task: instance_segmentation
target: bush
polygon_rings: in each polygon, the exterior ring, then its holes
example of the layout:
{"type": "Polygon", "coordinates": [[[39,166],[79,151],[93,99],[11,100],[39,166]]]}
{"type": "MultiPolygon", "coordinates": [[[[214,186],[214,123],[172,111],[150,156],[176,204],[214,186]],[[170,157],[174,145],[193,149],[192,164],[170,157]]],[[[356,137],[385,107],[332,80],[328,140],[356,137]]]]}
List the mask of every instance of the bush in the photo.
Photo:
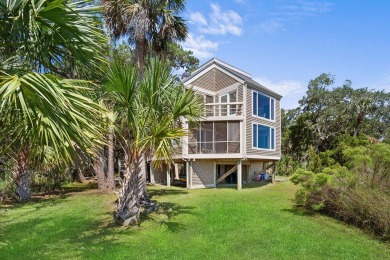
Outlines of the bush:
{"type": "Polygon", "coordinates": [[[299,166],[300,165],[289,156],[282,156],[282,157],[280,160],[276,165],[276,174],[279,175],[289,176],[292,175],[299,166]]]}
{"type": "Polygon", "coordinates": [[[386,240],[390,240],[390,145],[382,143],[377,143],[373,145],[349,147],[342,152],[346,167],[343,167],[337,164],[325,168],[319,173],[303,169],[298,169],[290,179],[295,184],[301,185],[296,194],[296,203],[307,209],[327,214],[359,227],[369,232],[377,235],[386,240]]]}
{"type": "Polygon", "coordinates": [[[351,189],[352,188],[338,189],[330,186],[321,190],[321,195],[324,202],[324,206],[321,210],[325,213],[333,216],[349,224],[353,224],[369,232],[380,236],[386,240],[390,240],[390,211],[389,207],[390,203],[390,196],[380,191],[362,187],[351,189]]]}

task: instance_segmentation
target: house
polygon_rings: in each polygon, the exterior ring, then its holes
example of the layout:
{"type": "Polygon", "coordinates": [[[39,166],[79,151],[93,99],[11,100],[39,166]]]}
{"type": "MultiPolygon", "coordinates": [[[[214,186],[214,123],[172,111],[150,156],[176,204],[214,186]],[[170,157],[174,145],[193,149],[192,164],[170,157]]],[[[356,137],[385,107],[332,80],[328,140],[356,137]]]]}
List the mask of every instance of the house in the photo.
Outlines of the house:
{"type": "Polygon", "coordinates": [[[191,89],[201,95],[204,101],[204,116],[199,125],[189,125],[187,121],[182,123],[189,131],[189,135],[182,139],[181,148],[173,157],[175,163],[170,166],[165,166],[161,169],[150,168],[149,178],[151,182],[170,185],[173,181],[182,180],[188,189],[214,187],[221,183],[227,183],[236,184],[238,189],[241,189],[243,183],[250,181],[254,175],[265,171],[265,166],[280,159],[281,153],[281,126],[280,95],[253,80],[249,74],[224,62],[214,58],[201,66],[195,71],[182,80],[186,88],[191,89]]]}

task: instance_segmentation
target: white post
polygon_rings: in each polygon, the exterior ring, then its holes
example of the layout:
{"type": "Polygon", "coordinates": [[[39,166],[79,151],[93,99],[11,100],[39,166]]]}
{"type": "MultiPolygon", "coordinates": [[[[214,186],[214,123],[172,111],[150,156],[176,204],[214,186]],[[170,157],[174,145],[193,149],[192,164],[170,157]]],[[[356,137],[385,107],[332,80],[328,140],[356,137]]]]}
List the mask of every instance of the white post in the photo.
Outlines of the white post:
{"type": "Polygon", "coordinates": [[[177,163],[174,163],[175,178],[175,180],[178,180],[179,178],[179,168],[177,163]]]}
{"type": "Polygon", "coordinates": [[[242,163],[241,158],[239,161],[238,159],[237,170],[237,189],[240,190],[242,189],[242,163]]]}
{"type": "Polygon", "coordinates": [[[151,161],[150,166],[150,182],[151,184],[155,184],[155,180],[154,169],[151,161]]]}
{"type": "Polygon", "coordinates": [[[167,165],[166,177],[167,181],[167,187],[170,187],[171,185],[170,171],[171,167],[170,165],[167,165]]]}
{"type": "Polygon", "coordinates": [[[192,189],[192,181],[193,169],[192,165],[193,161],[189,161],[189,189],[192,189]]]}
{"type": "Polygon", "coordinates": [[[213,163],[213,175],[214,183],[214,187],[216,187],[217,183],[216,182],[217,178],[216,177],[217,165],[215,161],[213,163]]]}
{"type": "Polygon", "coordinates": [[[186,188],[189,189],[190,187],[189,180],[190,172],[189,161],[187,161],[185,162],[186,168],[186,188]]]}
{"type": "MultiPolygon", "coordinates": [[[[185,135],[185,136],[181,138],[182,144],[182,156],[188,155],[188,135],[185,135]]],[[[182,125],[184,130],[187,131],[189,127],[188,122],[186,122],[184,118],[181,118],[182,125]]]]}

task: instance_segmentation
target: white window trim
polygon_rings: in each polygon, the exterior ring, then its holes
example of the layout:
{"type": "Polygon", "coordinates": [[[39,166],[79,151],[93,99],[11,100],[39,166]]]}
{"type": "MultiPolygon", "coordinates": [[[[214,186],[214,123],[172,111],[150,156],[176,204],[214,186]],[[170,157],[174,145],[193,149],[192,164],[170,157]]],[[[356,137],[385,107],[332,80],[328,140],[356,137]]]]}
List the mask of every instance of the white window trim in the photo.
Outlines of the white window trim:
{"type": "MultiPolygon", "coordinates": [[[[237,102],[238,98],[238,90],[236,89],[234,90],[230,91],[219,95],[218,97],[219,103],[223,104],[225,104],[221,102],[221,98],[224,96],[227,96],[227,103],[230,103],[230,93],[236,92],[236,101],[234,102],[237,102]]],[[[237,115],[237,105],[236,108],[236,113],[232,114],[230,112],[230,105],[226,105],[227,107],[227,116],[232,116],[237,115]]],[[[221,106],[220,104],[219,112],[219,116],[221,116],[221,106]]]]}
{"type": "Polygon", "coordinates": [[[261,123],[257,123],[253,122],[252,125],[251,134],[252,132],[251,144],[252,142],[252,149],[260,150],[265,151],[276,151],[276,128],[272,126],[266,125],[261,123]],[[272,142],[271,137],[272,139],[272,133],[271,129],[274,129],[274,149],[259,148],[254,146],[253,145],[253,137],[254,139],[253,126],[256,125],[260,125],[265,126],[270,128],[269,135],[270,133],[270,146],[272,146],[272,142]]]}
{"type": "Polygon", "coordinates": [[[264,120],[267,121],[275,123],[276,121],[276,99],[268,95],[263,92],[256,90],[252,90],[251,103],[252,101],[252,112],[251,112],[253,117],[259,118],[264,120]],[[255,92],[262,95],[270,98],[270,116],[272,111],[271,104],[271,100],[274,100],[274,119],[268,119],[264,117],[259,116],[253,113],[254,102],[253,101],[254,92],[255,92]]]}

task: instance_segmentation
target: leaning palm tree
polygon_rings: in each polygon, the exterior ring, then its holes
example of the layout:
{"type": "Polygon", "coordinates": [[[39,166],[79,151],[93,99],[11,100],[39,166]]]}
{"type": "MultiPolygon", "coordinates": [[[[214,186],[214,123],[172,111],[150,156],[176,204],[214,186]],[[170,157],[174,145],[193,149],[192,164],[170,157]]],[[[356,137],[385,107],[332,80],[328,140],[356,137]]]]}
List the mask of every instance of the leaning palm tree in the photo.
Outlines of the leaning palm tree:
{"type": "Polygon", "coordinates": [[[144,176],[140,174],[141,170],[141,164],[144,154],[150,154],[152,162],[157,166],[171,161],[171,152],[178,139],[186,134],[181,124],[180,119],[195,120],[201,115],[201,104],[192,91],[184,90],[170,73],[170,67],[155,59],[146,69],[142,81],[138,82],[138,68],[128,64],[114,63],[107,74],[107,89],[115,103],[114,109],[119,112],[117,120],[117,129],[120,142],[125,155],[125,172],[121,187],[117,192],[118,196],[117,209],[115,216],[116,221],[123,225],[138,224],[140,220],[140,197],[144,195],[144,176]]]}
{"type": "Polygon", "coordinates": [[[105,11],[106,24],[115,39],[122,37],[127,37],[129,43],[135,45],[136,59],[137,65],[141,75],[142,74],[144,65],[144,60],[146,56],[150,57],[151,53],[156,53],[162,56],[167,51],[169,42],[183,41],[187,37],[188,29],[185,21],[178,14],[185,9],[185,0],[103,0],[105,11]]]}
{"type": "Polygon", "coordinates": [[[0,5],[0,47],[1,51],[0,76],[0,107],[1,143],[8,144],[2,147],[3,151],[15,161],[13,180],[15,187],[15,198],[21,201],[29,199],[31,195],[30,186],[31,179],[30,168],[32,162],[41,160],[48,154],[48,150],[58,155],[66,162],[73,160],[77,154],[76,149],[91,153],[101,137],[101,127],[95,126],[100,114],[101,107],[88,97],[91,90],[89,82],[78,80],[62,79],[88,75],[90,69],[97,70],[104,59],[103,50],[106,40],[96,21],[99,16],[98,10],[90,0],[76,2],[69,0],[1,0],[0,5]]]}

